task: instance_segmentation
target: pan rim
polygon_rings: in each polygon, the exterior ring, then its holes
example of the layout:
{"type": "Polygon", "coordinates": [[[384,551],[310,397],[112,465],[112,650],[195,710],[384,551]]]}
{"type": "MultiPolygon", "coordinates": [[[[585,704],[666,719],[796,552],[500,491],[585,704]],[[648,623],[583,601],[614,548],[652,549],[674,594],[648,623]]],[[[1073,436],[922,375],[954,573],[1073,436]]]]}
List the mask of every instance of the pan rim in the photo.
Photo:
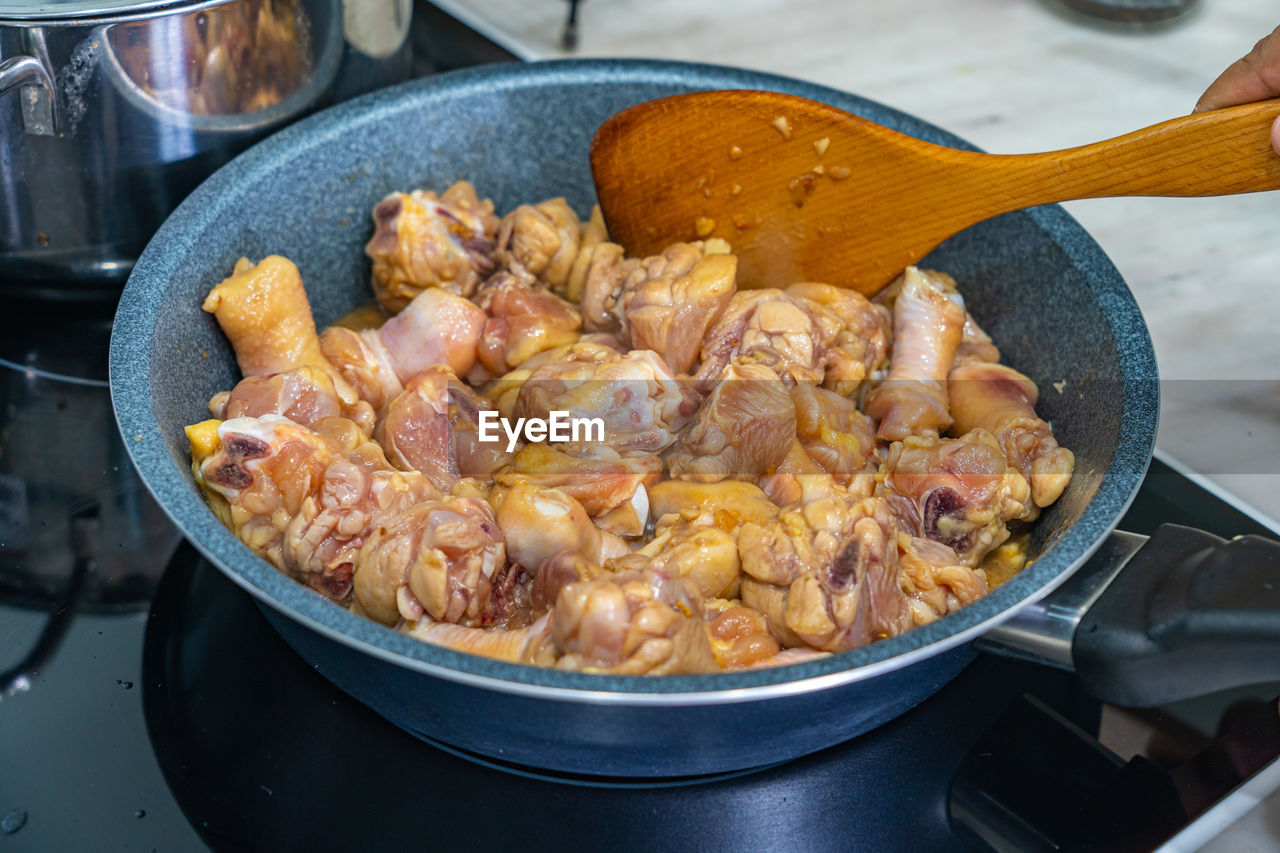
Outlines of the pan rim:
{"type": "Polygon", "coordinates": [[[110,382],[113,405],[126,448],[146,487],[188,540],[215,566],[259,601],[332,640],[413,671],[489,690],[561,701],[632,705],[696,705],[746,702],[813,692],[868,679],[965,644],[1061,584],[1097,549],[1136,495],[1154,448],[1159,391],[1154,352],[1143,319],[1125,282],[1095,241],[1061,207],[1049,206],[1023,212],[1054,239],[1074,267],[1083,270],[1102,304],[1115,339],[1123,387],[1119,439],[1095,493],[1078,518],[1029,568],[979,601],[928,626],[837,655],[793,666],[747,672],[655,677],[590,675],[495,661],[427,644],[348,612],[288,578],[255,555],[216,519],[175,461],[156,414],[150,379],[155,306],[190,234],[219,214],[233,188],[271,170],[285,153],[295,157],[345,136],[349,124],[372,123],[399,109],[466,92],[543,86],[637,83],[707,88],[773,88],[850,109],[869,107],[892,116],[903,130],[971,149],[963,140],[902,112],[852,94],[776,75],[708,64],[634,59],[583,59],[479,67],[409,82],[327,109],[262,141],[210,177],[184,201],[148,244],[122,294],[111,341],[110,382]]]}

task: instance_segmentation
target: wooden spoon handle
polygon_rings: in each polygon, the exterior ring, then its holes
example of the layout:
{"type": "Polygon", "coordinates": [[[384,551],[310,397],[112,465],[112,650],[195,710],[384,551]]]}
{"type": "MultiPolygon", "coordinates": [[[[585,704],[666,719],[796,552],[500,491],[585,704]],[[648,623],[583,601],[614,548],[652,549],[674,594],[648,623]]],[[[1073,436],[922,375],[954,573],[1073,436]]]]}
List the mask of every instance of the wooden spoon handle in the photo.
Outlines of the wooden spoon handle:
{"type": "Polygon", "coordinates": [[[1004,180],[1018,181],[1025,196],[1015,200],[1018,207],[1083,198],[1121,196],[1154,196],[1199,197],[1280,189],[1280,155],[1271,147],[1270,128],[1280,112],[1280,98],[1181,117],[1105,141],[1055,152],[999,157],[1012,174],[1004,180]]]}

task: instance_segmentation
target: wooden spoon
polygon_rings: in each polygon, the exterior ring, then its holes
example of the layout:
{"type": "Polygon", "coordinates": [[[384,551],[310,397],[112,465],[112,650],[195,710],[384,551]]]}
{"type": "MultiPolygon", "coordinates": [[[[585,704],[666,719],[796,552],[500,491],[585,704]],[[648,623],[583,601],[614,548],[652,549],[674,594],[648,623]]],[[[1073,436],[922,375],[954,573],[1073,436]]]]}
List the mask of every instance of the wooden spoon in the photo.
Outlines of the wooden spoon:
{"type": "Polygon", "coordinates": [[[973,224],[1004,212],[1051,202],[1106,196],[1207,196],[1280,189],[1280,156],[1270,147],[1270,126],[1280,111],[1280,99],[1181,117],[1104,142],[1042,154],[992,155],[959,150],[923,142],[822,103],[775,92],[728,90],[680,95],[643,103],[610,117],[594,135],[590,156],[598,195],[611,237],[633,255],[652,255],[674,241],[720,237],[728,241],[739,258],[739,286],[782,286],[799,281],[820,281],[874,293],[948,237],[973,224]]]}

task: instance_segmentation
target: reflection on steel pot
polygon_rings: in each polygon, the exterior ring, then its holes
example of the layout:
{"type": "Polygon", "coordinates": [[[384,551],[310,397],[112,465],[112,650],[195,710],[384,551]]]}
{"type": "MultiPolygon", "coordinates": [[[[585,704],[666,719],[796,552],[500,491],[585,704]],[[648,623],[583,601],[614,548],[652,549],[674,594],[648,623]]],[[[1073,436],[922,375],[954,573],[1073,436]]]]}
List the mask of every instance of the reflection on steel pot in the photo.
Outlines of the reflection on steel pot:
{"type": "Polygon", "coordinates": [[[317,108],[408,77],[410,0],[344,0],[359,6],[354,13],[337,0],[219,0],[165,6],[160,0],[49,0],[17,7],[0,0],[0,283],[11,289],[55,295],[115,295],[152,232],[196,184],[253,141],[317,108]]]}

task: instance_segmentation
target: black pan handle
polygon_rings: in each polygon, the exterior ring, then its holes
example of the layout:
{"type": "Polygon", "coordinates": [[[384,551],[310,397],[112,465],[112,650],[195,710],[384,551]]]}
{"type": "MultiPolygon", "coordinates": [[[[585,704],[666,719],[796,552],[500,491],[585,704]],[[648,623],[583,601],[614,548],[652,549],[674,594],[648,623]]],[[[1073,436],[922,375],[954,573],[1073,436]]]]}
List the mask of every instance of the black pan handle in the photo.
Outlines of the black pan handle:
{"type": "Polygon", "coordinates": [[[1280,542],[1253,535],[1226,540],[1200,530],[1167,523],[1146,540],[1131,534],[1116,533],[1069,583],[987,635],[980,643],[985,649],[1074,669],[1090,692],[1098,698],[1117,705],[1147,707],[1245,685],[1280,680],[1280,542]]]}

